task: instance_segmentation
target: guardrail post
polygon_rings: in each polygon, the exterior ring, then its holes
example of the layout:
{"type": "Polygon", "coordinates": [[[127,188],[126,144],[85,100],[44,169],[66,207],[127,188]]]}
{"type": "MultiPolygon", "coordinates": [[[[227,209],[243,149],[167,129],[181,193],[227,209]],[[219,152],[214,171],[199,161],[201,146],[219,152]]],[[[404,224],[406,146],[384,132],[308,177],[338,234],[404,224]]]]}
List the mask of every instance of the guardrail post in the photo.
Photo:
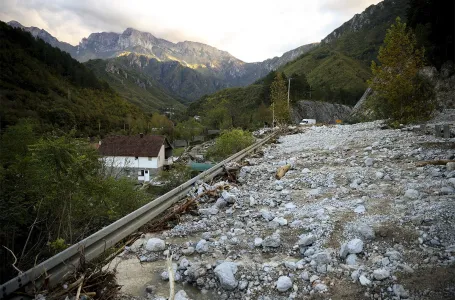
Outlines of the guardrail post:
{"type": "Polygon", "coordinates": [[[443,137],[446,138],[450,138],[450,126],[449,124],[445,124],[443,127],[443,137]]]}

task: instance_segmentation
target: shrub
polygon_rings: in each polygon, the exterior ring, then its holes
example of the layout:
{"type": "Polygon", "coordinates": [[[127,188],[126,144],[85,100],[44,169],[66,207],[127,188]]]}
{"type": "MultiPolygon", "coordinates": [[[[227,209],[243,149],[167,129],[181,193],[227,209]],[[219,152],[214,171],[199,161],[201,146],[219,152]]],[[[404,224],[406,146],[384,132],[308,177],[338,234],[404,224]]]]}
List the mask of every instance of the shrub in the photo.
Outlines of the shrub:
{"type": "Polygon", "coordinates": [[[231,129],[233,130],[223,131],[216,141],[214,145],[208,149],[207,153],[207,157],[217,161],[221,160],[249,146],[254,143],[254,138],[250,132],[239,129],[231,129]]]}

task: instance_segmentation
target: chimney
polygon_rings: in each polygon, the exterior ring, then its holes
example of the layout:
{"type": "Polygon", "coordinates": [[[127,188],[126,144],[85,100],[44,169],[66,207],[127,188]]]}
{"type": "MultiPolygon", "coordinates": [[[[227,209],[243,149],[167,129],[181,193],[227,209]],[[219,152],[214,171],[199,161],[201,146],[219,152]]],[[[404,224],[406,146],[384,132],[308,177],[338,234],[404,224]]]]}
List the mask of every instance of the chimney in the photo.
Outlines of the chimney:
{"type": "Polygon", "coordinates": [[[144,134],[142,133],[140,133],[140,138],[143,138],[144,134]]]}

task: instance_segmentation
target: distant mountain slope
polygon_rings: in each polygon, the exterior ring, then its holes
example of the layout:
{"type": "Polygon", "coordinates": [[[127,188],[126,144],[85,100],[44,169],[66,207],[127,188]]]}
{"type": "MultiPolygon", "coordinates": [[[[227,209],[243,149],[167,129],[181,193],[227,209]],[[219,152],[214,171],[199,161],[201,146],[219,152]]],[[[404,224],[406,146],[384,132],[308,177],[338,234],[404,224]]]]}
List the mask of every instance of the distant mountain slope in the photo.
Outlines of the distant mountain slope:
{"type": "Polygon", "coordinates": [[[156,81],[152,78],[128,65],[125,65],[117,59],[111,59],[105,60],[97,59],[86,62],[85,65],[95,73],[97,77],[105,81],[124,98],[141,108],[145,113],[162,112],[171,107],[178,110],[184,110],[185,106],[182,104],[183,98],[179,98],[164,88],[162,84],[156,81]]]}
{"type": "Polygon", "coordinates": [[[95,75],[82,64],[73,59],[70,55],[21,30],[13,28],[0,21],[0,87],[0,105],[1,127],[15,124],[20,118],[31,118],[36,120],[46,127],[53,127],[68,130],[74,128],[81,134],[96,135],[122,129],[126,123],[131,125],[136,121],[143,120],[145,116],[140,112],[138,108],[128,103],[117,94],[104,82],[97,79],[95,75]]]}
{"type": "MultiPolygon", "coordinates": [[[[149,60],[154,59],[159,63],[153,64],[159,68],[155,71],[171,68],[174,75],[172,83],[164,84],[164,88],[170,91],[169,97],[183,97],[186,101],[191,101],[201,96],[227,87],[244,86],[252,83],[288,62],[305,53],[315,47],[317,43],[305,45],[284,53],[281,57],[275,57],[262,62],[246,63],[236,58],[229,53],[201,43],[188,41],[174,43],[156,37],[149,33],[136,30],[128,27],[123,33],[104,32],[98,33],[92,33],[89,37],[82,39],[78,46],[74,46],[61,42],[44,30],[34,27],[25,27],[15,21],[10,21],[10,25],[21,28],[51,44],[69,53],[79,61],[84,62],[93,59],[114,59],[132,54],[136,56],[144,56],[149,60]],[[193,83],[195,90],[189,92],[188,78],[195,78],[198,82],[193,83]],[[182,78],[181,83],[174,82],[178,77],[182,78]],[[172,63],[177,62],[179,66],[172,63]]],[[[158,102],[165,102],[166,97],[155,95],[150,99],[157,102],[144,105],[156,106],[158,102]]],[[[125,95],[129,91],[121,91],[121,86],[117,86],[116,90],[125,95]]],[[[101,76],[109,81],[107,74],[101,76]]]]}
{"type": "Polygon", "coordinates": [[[354,105],[366,89],[366,80],[371,76],[370,69],[371,61],[376,58],[380,46],[383,42],[387,28],[392,24],[397,16],[405,19],[408,0],[386,0],[375,5],[371,5],[362,14],[357,14],[351,19],[335,30],[322,40],[320,45],[297,59],[278,69],[289,75],[296,73],[306,73],[310,83],[315,90],[313,96],[317,99],[354,105]]]}

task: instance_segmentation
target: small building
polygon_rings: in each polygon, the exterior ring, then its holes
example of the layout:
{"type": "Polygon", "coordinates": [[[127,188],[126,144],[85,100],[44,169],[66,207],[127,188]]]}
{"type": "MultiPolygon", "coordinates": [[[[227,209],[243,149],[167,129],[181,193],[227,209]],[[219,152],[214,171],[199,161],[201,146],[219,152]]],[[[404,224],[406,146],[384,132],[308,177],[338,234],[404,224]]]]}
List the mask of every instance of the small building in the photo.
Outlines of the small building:
{"type": "Polygon", "coordinates": [[[98,149],[106,166],[107,170],[113,173],[117,176],[125,176],[135,178],[140,181],[150,181],[151,176],[157,173],[164,167],[172,163],[172,146],[164,136],[139,134],[132,136],[109,136],[102,140],[98,149]]]}

